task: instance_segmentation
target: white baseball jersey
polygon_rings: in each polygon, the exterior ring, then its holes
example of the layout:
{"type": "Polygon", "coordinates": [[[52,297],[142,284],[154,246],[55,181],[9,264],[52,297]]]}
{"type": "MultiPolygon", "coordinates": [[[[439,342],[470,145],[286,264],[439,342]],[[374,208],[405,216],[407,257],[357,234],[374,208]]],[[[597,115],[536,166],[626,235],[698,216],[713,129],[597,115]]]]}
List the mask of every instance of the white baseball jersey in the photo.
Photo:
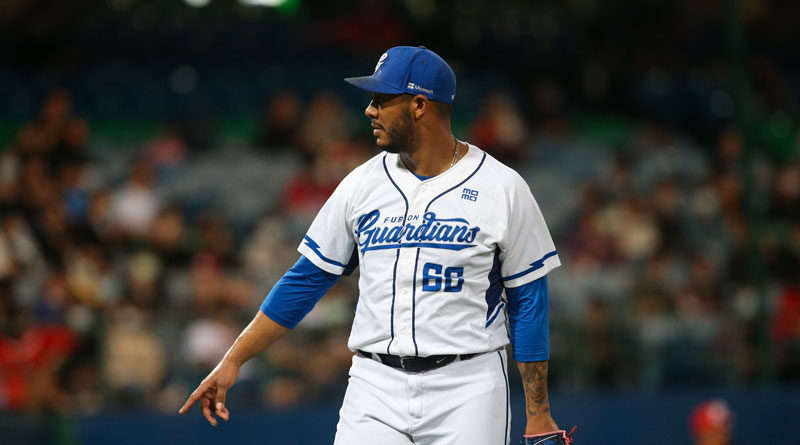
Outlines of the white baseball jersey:
{"type": "Polygon", "coordinates": [[[357,259],[360,269],[359,296],[348,348],[405,356],[478,353],[495,350],[508,344],[503,288],[520,286],[537,279],[559,265],[560,261],[540,210],[527,184],[517,173],[471,144],[467,154],[450,169],[423,182],[406,168],[397,154],[381,153],[354,170],[343,180],[318,214],[298,250],[319,268],[334,274],[342,274],[357,259]]]}

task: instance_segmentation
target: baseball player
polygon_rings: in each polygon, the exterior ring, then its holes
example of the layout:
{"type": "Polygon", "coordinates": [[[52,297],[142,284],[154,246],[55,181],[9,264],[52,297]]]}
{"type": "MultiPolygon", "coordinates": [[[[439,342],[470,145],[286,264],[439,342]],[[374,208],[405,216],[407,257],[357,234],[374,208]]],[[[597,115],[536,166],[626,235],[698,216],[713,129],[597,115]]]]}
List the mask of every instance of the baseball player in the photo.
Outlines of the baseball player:
{"type": "Polygon", "coordinates": [[[224,395],[235,382],[242,364],[296,326],[337,279],[360,267],[359,296],[348,347],[355,352],[335,438],[335,445],[486,444],[508,444],[510,423],[509,390],[505,346],[511,341],[523,380],[527,409],[526,444],[570,443],[571,439],[551,418],[547,389],[549,351],[547,273],[561,264],[544,220],[527,184],[517,173],[478,148],[453,137],[449,118],[456,91],[455,73],[441,57],[426,48],[401,46],[390,49],[380,57],[373,75],[344,79],[351,84],[373,94],[365,111],[381,153],[352,171],[340,184],[318,214],[299,247],[300,259],[279,281],[264,300],[260,310],[219,363],[191,395],[179,413],[184,413],[198,400],[206,420],[216,426],[218,417],[229,420],[224,395]]]}

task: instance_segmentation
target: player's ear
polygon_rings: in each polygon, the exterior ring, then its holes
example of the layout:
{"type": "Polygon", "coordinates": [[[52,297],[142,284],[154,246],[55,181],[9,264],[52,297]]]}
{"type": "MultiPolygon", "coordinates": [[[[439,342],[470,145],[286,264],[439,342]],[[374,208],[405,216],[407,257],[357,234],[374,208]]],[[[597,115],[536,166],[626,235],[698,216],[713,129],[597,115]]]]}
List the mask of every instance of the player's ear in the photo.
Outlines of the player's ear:
{"type": "Polygon", "coordinates": [[[420,95],[415,95],[409,102],[409,110],[411,114],[415,120],[419,120],[427,112],[428,112],[431,105],[427,97],[420,95]]]}

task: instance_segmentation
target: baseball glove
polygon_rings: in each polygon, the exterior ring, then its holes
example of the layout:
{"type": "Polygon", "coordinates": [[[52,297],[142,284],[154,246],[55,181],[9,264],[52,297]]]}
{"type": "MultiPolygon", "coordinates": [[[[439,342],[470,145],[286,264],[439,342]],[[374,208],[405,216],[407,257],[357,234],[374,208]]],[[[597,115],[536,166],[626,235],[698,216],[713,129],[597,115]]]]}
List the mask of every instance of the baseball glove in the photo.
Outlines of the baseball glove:
{"type": "Polygon", "coordinates": [[[535,435],[524,435],[522,445],[573,445],[573,440],[572,435],[578,426],[574,426],[568,434],[565,430],[561,430],[535,435]]]}

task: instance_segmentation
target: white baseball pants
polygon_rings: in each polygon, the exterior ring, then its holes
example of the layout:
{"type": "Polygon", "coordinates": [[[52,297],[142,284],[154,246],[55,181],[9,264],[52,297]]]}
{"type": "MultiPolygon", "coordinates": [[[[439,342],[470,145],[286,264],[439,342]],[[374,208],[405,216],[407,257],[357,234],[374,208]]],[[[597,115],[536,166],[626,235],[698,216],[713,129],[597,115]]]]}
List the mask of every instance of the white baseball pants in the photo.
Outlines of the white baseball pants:
{"type": "Polygon", "coordinates": [[[502,350],[477,356],[465,361],[457,361],[437,369],[421,373],[410,373],[384,365],[374,360],[354,355],[348,386],[341,409],[334,445],[458,445],[466,444],[495,445],[508,445],[511,420],[506,353],[502,350]]]}

